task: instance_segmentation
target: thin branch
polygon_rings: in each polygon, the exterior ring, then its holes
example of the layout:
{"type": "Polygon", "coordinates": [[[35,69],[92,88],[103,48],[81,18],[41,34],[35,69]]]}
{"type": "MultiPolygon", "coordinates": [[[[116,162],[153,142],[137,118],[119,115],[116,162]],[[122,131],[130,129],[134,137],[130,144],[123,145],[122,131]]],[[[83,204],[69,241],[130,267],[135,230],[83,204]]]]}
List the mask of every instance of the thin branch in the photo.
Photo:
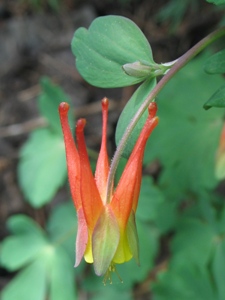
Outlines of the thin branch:
{"type": "Polygon", "coordinates": [[[111,163],[107,186],[107,201],[110,201],[111,194],[113,189],[115,173],[120,159],[124,150],[126,144],[134,128],[144,112],[148,107],[149,105],[155,98],[172,77],[182,68],[193,58],[208,46],[216,40],[225,35],[225,27],[221,27],[223,28],[218,29],[207,36],[190,49],[182,56],[176,62],[171,68],[158,83],[155,87],[149,94],[146,98],[133,118],[127,128],[124,134],[119,143],[116,151],[111,163]]]}

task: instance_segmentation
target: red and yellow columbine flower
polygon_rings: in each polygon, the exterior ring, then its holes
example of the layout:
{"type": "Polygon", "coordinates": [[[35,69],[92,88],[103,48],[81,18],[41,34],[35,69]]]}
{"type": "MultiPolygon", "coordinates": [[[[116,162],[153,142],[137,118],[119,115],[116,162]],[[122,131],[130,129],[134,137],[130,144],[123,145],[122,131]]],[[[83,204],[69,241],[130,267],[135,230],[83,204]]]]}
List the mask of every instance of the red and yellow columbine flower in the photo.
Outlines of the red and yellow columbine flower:
{"type": "Polygon", "coordinates": [[[94,264],[95,274],[102,275],[114,269],[114,264],[119,264],[128,261],[133,257],[139,263],[138,246],[138,240],[135,219],[135,214],[137,206],[140,189],[142,174],[142,162],[146,143],[150,134],[159,121],[156,115],[157,108],[155,103],[150,104],[148,117],[127,163],[116,189],[111,193],[110,197],[106,197],[108,176],[109,174],[109,164],[106,146],[107,130],[108,104],[108,99],[104,98],[102,102],[103,123],[101,147],[96,167],[95,176],[92,173],[85,143],[84,135],[85,119],[79,119],[76,126],[76,131],[77,147],[75,144],[68,122],[68,117],[69,105],[64,102],[59,105],[59,112],[64,138],[66,153],[69,182],[72,196],[77,211],[78,219],[78,229],[76,243],[76,259],[75,266],[78,266],[83,256],[86,262],[94,264]]]}

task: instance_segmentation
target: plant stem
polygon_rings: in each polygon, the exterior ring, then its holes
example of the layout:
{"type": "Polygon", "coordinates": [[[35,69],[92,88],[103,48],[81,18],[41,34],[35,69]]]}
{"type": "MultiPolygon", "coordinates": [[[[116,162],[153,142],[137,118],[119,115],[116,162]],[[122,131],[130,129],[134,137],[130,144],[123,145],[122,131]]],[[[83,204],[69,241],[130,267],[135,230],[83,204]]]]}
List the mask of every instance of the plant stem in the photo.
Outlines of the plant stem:
{"type": "Polygon", "coordinates": [[[114,179],[117,167],[122,154],[126,144],[135,126],[142,115],[149,105],[154,99],[171,78],[183,67],[193,58],[208,46],[216,40],[225,35],[225,27],[221,27],[223,28],[218,29],[211,33],[195,45],[179,58],[177,59],[175,64],[171,68],[158,83],[155,87],[149,94],[144,101],[134,116],[127,128],[117,147],[116,151],[112,160],[107,184],[107,203],[109,203],[111,198],[112,193],[114,184],[114,179]]]}

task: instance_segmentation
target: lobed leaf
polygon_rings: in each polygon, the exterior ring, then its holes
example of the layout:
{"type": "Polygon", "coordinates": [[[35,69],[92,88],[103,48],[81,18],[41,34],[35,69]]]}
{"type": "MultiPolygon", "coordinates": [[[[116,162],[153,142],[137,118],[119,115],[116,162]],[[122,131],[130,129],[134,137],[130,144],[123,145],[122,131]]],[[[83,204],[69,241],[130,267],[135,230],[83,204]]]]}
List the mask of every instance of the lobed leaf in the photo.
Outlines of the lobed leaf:
{"type": "Polygon", "coordinates": [[[47,245],[47,241],[46,237],[38,225],[29,218],[23,215],[18,215],[10,218],[7,222],[9,228],[15,235],[5,238],[2,244],[1,254],[0,259],[2,265],[10,271],[14,271],[20,268],[34,259],[43,247],[47,245]]]}
{"type": "Polygon", "coordinates": [[[222,220],[224,224],[224,214],[217,220],[216,214],[213,218],[216,218],[210,224],[202,221],[196,218],[183,219],[177,227],[177,232],[174,239],[172,241],[172,258],[168,267],[166,270],[158,274],[158,280],[153,286],[154,299],[160,300],[169,299],[193,299],[222,300],[225,295],[225,291],[223,282],[225,265],[224,264],[225,245],[224,238],[224,226],[223,231],[221,235],[220,228],[216,224],[216,222],[221,225],[222,220]]]}
{"type": "Polygon", "coordinates": [[[22,215],[18,214],[20,215],[15,215],[11,217],[7,220],[7,228],[8,228],[10,232],[14,233],[15,235],[26,234],[44,237],[44,233],[43,230],[39,227],[35,221],[30,218],[26,216],[21,214],[22,215]]]}
{"type": "Polygon", "coordinates": [[[128,86],[142,81],[150,75],[146,74],[141,77],[130,76],[126,74],[122,67],[126,64],[140,62],[146,65],[154,64],[151,48],[146,38],[137,25],[130,20],[124,17],[111,15],[97,18],[94,20],[88,30],[84,28],[79,28],[75,33],[72,43],[72,50],[76,58],[76,66],[82,77],[88,82],[93,85],[104,88],[109,87],[117,87],[128,86]]]}
{"type": "MultiPolygon", "coordinates": [[[[220,51],[209,57],[206,61],[204,65],[204,69],[207,73],[212,74],[221,74],[225,73],[225,49],[221,51],[220,51]]],[[[225,4],[225,1],[224,2],[225,4]]]]}
{"type": "Polygon", "coordinates": [[[219,300],[213,286],[208,270],[204,268],[200,268],[197,266],[192,264],[188,261],[183,261],[183,263],[178,266],[174,268],[170,268],[168,271],[162,272],[158,276],[157,283],[152,286],[154,296],[154,300],[166,300],[170,299],[177,300],[189,300],[193,299],[204,300],[219,300]]]}
{"type": "Polygon", "coordinates": [[[33,222],[30,218],[22,215],[10,218],[10,223],[18,224],[20,229],[17,231],[14,230],[15,234],[5,239],[2,243],[2,250],[0,256],[1,262],[4,267],[9,270],[16,270],[21,267],[24,267],[10,282],[2,291],[2,300],[13,300],[17,299],[30,300],[30,299],[39,300],[51,299],[52,300],[60,300],[65,298],[69,300],[75,300],[76,298],[74,279],[74,272],[72,260],[68,255],[64,248],[60,247],[61,243],[51,244],[46,236],[44,236],[38,225],[33,222]],[[25,222],[29,226],[31,223],[31,229],[35,227],[32,234],[32,230],[27,230],[24,226],[25,222]]]}
{"type": "Polygon", "coordinates": [[[52,242],[52,243],[56,243],[56,244],[60,242],[70,255],[73,260],[74,258],[74,252],[75,242],[77,227],[77,217],[75,211],[74,205],[73,205],[72,201],[70,201],[57,206],[52,210],[47,223],[47,230],[49,237],[52,242]]]}
{"type": "Polygon", "coordinates": [[[144,176],[142,179],[141,192],[140,190],[139,202],[137,211],[136,215],[140,220],[145,221],[153,221],[157,220],[160,209],[161,209],[162,203],[164,204],[164,196],[162,192],[160,191],[158,187],[153,184],[153,179],[149,176],[144,176]]]}
{"type": "Polygon", "coordinates": [[[208,109],[212,107],[225,107],[225,86],[222,86],[214,93],[204,105],[203,107],[206,109],[208,109]]]}
{"type": "MultiPolygon", "coordinates": [[[[70,103],[70,99],[69,98],[60,87],[52,83],[50,79],[46,77],[43,77],[40,82],[42,90],[42,92],[38,99],[38,106],[41,114],[47,119],[51,129],[52,130],[57,134],[61,135],[62,137],[62,131],[60,123],[58,111],[58,107],[61,102],[66,102],[70,103]]],[[[69,120],[72,126],[72,122],[73,118],[70,109],[69,114],[69,120]]]]}
{"type": "Polygon", "coordinates": [[[32,132],[30,138],[23,146],[20,153],[20,159],[18,167],[18,177],[20,185],[28,202],[34,207],[38,208],[52,200],[52,198],[58,189],[66,181],[66,170],[65,153],[63,139],[47,129],[39,129],[32,132]]]}
{"type": "Polygon", "coordinates": [[[69,300],[76,300],[76,292],[74,278],[74,269],[71,261],[65,252],[61,247],[57,247],[55,251],[54,256],[52,257],[50,273],[49,275],[50,277],[50,288],[49,295],[50,293],[49,299],[52,300],[60,300],[64,299],[69,300]]]}
{"type": "Polygon", "coordinates": [[[225,288],[223,279],[225,275],[225,263],[224,259],[225,253],[225,244],[224,240],[222,241],[218,241],[218,245],[215,252],[212,265],[212,269],[216,287],[218,291],[218,300],[223,300],[225,297],[225,288]]]}
{"type": "Polygon", "coordinates": [[[188,219],[183,218],[183,220],[177,225],[177,229],[176,234],[171,244],[171,251],[173,254],[172,261],[173,265],[184,260],[191,262],[201,267],[206,266],[210,259],[212,250],[215,246],[214,241],[215,233],[210,225],[204,223],[199,220],[190,218],[188,219]]]}
{"type": "Polygon", "coordinates": [[[47,286],[47,267],[45,263],[40,260],[35,261],[18,274],[4,289],[2,292],[2,300],[13,300],[17,299],[30,300],[44,300],[46,292],[47,286]]]}

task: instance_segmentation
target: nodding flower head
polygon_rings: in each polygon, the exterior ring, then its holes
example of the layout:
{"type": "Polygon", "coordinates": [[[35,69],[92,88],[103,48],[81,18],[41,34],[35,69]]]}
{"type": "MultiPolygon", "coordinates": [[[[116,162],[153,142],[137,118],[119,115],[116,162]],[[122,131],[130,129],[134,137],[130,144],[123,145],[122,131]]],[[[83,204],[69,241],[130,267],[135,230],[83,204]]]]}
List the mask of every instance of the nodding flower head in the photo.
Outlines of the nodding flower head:
{"type": "Polygon", "coordinates": [[[130,260],[133,257],[139,264],[138,239],[135,220],[135,214],[137,207],[140,190],[142,174],[142,162],[146,143],[152,131],[158,123],[158,119],[156,115],[157,108],[156,103],[152,102],[149,106],[149,114],[126,165],[118,184],[112,191],[110,197],[106,199],[108,178],[110,169],[107,151],[107,129],[108,107],[108,98],[102,99],[102,114],[103,118],[102,135],[102,141],[96,168],[95,175],[92,174],[84,137],[85,119],[78,119],[76,126],[76,145],[73,138],[68,121],[69,104],[62,102],[59,107],[59,111],[65,146],[69,182],[72,198],[77,212],[78,220],[78,229],[76,241],[76,259],[75,266],[78,266],[83,256],[87,263],[94,263],[95,274],[108,276],[111,270],[115,270],[115,264],[120,264],[130,260]]]}

